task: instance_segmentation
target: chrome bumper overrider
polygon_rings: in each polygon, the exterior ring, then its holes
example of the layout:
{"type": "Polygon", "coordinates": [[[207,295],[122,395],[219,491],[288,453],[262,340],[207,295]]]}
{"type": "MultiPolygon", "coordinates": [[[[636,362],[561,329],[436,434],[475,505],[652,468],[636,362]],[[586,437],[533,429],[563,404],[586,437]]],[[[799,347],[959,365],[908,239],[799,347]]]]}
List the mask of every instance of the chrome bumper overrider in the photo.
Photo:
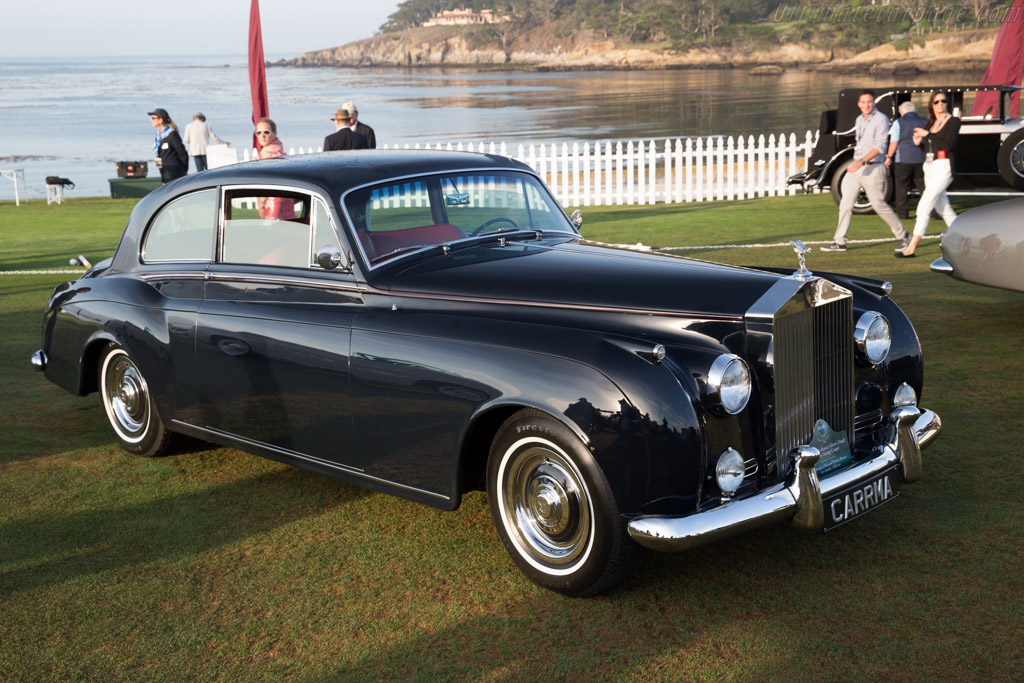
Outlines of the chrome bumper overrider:
{"type": "Polygon", "coordinates": [[[921,450],[941,431],[941,419],[932,411],[909,407],[898,407],[891,413],[888,440],[877,445],[875,456],[819,481],[814,465],[821,455],[816,448],[805,446],[794,448],[789,455],[795,466],[786,481],[746,499],[726,503],[716,508],[682,517],[666,517],[648,516],[635,518],[628,523],[629,536],[642,545],[659,551],[679,551],[689,549],[746,531],[786,520],[798,528],[819,529],[823,527],[824,511],[823,499],[861,481],[866,481],[897,464],[903,483],[912,483],[920,478],[922,469],[921,450]]]}

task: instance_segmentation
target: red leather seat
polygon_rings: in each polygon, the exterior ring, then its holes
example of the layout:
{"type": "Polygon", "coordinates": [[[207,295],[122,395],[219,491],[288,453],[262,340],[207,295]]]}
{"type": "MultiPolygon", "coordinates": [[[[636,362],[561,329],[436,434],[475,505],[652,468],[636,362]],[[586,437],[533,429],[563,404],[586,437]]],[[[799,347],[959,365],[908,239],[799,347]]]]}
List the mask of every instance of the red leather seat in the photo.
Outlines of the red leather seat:
{"type": "Polygon", "coordinates": [[[441,244],[464,238],[466,234],[462,229],[450,224],[437,224],[403,229],[368,233],[361,233],[360,237],[371,261],[379,255],[385,255],[396,250],[412,246],[441,244]],[[363,235],[368,236],[372,248],[366,248],[367,242],[363,235]]]}

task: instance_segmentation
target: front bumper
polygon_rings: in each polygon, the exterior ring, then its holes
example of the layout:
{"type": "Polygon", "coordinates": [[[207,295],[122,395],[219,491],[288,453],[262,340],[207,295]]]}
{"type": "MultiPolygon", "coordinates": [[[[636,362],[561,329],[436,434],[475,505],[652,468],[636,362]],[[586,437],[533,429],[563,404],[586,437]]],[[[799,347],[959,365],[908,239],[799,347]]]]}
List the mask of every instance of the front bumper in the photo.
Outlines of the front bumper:
{"type": "Polygon", "coordinates": [[[628,524],[629,536],[642,545],[658,551],[679,551],[689,549],[749,530],[788,520],[793,526],[806,529],[822,529],[824,521],[824,498],[862,482],[866,482],[895,466],[903,483],[911,483],[919,479],[922,471],[921,450],[941,431],[941,420],[933,411],[910,407],[898,407],[891,413],[888,440],[877,445],[873,457],[855,464],[820,481],[814,467],[820,456],[817,449],[806,446],[796,448],[789,453],[795,464],[786,481],[746,499],[727,503],[707,511],[680,517],[646,516],[634,518],[628,524]]]}

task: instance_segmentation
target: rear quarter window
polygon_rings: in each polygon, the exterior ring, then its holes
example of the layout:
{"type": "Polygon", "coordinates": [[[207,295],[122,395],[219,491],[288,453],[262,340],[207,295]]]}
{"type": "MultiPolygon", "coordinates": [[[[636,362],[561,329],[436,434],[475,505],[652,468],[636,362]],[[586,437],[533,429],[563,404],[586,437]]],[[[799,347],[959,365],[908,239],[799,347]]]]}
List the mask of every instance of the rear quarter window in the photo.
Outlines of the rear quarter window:
{"type": "Polygon", "coordinates": [[[216,188],[197,192],[178,198],[162,208],[153,220],[144,240],[141,259],[146,262],[173,261],[208,261],[213,260],[217,228],[217,208],[218,194],[216,188]]]}

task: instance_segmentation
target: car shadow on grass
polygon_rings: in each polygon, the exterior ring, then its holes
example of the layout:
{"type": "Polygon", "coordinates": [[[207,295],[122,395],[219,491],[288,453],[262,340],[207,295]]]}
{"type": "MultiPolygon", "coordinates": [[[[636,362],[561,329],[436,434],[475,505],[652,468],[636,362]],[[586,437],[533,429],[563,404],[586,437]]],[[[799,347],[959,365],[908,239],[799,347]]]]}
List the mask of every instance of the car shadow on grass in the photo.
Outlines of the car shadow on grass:
{"type": "MultiPolygon", "coordinates": [[[[370,494],[369,490],[288,467],[220,485],[197,484],[203,489],[131,504],[120,504],[114,498],[107,509],[79,509],[70,513],[58,511],[8,520],[0,526],[0,596],[71,581],[81,577],[157,563],[162,565],[194,556],[313,517],[325,514],[336,506],[348,504],[370,494]]],[[[126,483],[123,493],[130,496],[147,493],[126,483]]]]}

